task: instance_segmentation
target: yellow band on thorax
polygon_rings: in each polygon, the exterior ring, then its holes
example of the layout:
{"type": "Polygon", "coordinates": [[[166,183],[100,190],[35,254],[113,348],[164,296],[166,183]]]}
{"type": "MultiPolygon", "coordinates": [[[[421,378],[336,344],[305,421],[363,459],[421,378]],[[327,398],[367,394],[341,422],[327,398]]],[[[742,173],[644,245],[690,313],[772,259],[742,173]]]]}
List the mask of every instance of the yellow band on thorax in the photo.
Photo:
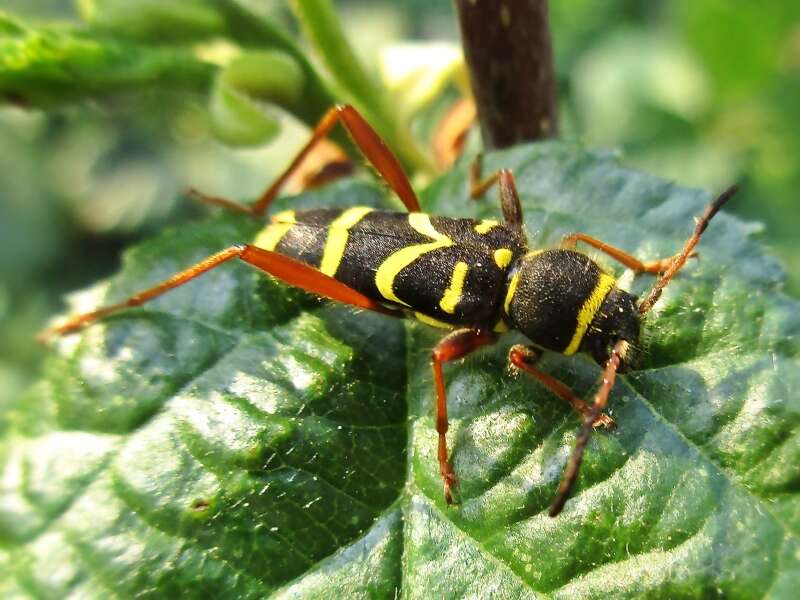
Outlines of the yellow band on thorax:
{"type": "Polygon", "coordinates": [[[615,284],[615,279],[608,274],[602,273],[599,277],[596,286],[589,297],[582,306],[577,316],[576,328],[571,341],[562,354],[569,355],[574,354],[579,348],[582,340],[588,328],[606,297],[615,284]]]}
{"type": "Polygon", "coordinates": [[[513,275],[508,287],[505,298],[504,303],[504,313],[510,317],[509,309],[518,285],[520,275],[520,271],[518,269],[513,275]]]}

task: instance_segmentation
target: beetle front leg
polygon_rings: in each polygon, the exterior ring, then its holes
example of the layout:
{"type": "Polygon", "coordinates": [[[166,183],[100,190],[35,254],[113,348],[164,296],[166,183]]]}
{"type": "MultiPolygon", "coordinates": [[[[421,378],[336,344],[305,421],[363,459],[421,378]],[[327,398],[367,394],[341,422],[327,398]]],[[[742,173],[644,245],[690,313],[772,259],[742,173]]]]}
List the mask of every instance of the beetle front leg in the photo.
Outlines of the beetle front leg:
{"type": "MultiPolygon", "coordinates": [[[[521,345],[514,345],[509,352],[509,360],[513,365],[536,379],[556,395],[570,405],[585,420],[592,410],[592,406],[574,394],[570,388],[558,379],[538,369],[534,365],[542,355],[542,351],[532,347],[521,345]]],[[[594,421],[594,428],[602,427],[611,430],[615,425],[614,419],[604,413],[600,413],[594,421]]]]}
{"type": "Polygon", "coordinates": [[[609,395],[614,385],[616,374],[620,364],[620,358],[627,350],[628,342],[621,340],[616,343],[604,368],[600,386],[595,395],[594,401],[583,423],[571,455],[566,467],[556,495],[551,505],[548,513],[551,518],[557,516],[563,508],[575,483],[589,439],[608,400],[609,395]]]}
{"type": "MultiPolygon", "coordinates": [[[[674,260],[678,255],[668,257],[652,261],[642,261],[623,250],[583,233],[573,233],[564,237],[561,244],[562,248],[575,249],[578,240],[602,252],[636,273],[658,274],[667,271],[674,260]]],[[[693,253],[689,256],[696,257],[697,253],[693,253]]]]}

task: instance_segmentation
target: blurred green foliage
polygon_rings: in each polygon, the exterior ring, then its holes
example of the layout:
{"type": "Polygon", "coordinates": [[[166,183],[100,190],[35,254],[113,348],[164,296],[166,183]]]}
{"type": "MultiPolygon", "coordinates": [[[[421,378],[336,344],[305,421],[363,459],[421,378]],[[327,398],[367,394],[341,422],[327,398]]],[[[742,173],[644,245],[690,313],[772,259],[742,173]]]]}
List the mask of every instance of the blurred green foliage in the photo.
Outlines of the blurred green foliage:
{"type": "Polygon", "coordinates": [[[621,148],[625,162],[686,184],[717,190],[732,181],[743,180],[748,184],[731,209],[748,218],[765,222],[765,241],[782,259],[789,273],[788,291],[796,295],[800,292],[800,246],[795,242],[800,224],[800,207],[793,196],[800,185],[800,40],[800,3],[782,0],[762,4],[727,0],[678,0],[671,2],[638,2],[627,0],[598,3],[582,0],[568,0],[552,3],[554,35],[570,134],[582,138],[589,145],[621,148]]]}
{"type": "MultiPolygon", "coordinates": [[[[582,139],[588,146],[618,148],[624,162],[686,184],[715,190],[735,180],[745,180],[744,191],[731,208],[745,217],[765,222],[764,240],[780,256],[789,273],[788,291],[800,294],[800,245],[795,243],[800,225],[800,210],[793,193],[800,185],[800,5],[792,0],[753,3],[742,0],[607,0],[560,0],[550,5],[562,104],[563,137],[582,139]]],[[[62,295],[115,271],[122,247],[199,211],[179,193],[186,185],[240,199],[255,196],[303,139],[303,128],[292,123],[278,134],[266,125],[264,138],[279,135],[268,147],[233,150],[215,141],[202,92],[152,89],[99,102],[78,103],[45,113],[14,106],[0,109],[0,392],[0,404],[32,380],[41,354],[31,335],[61,304],[62,295]]],[[[153,19],[136,20],[129,3],[111,0],[0,0],[0,9],[29,19],[54,20],[69,29],[87,15],[99,30],[112,33],[120,22],[129,24],[132,45],[143,39],[171,42],[185,35],[200,35],[221,27],[208,2],[140,2],[135,5],[185,24],[183,28],[147,29],[153,19]]],[[[345,31],[367,68],[367,80],[377,72],[377,49],[394,41],[411,38],[458,40],[451,1],[337,1],[345,31]]],[[[300,34],[285,1],[236,0],[238,4],[270,19],[297,40],[300,34]]],[[[293,55],[310,74],[302,54],[293,55]]],[[[601,210],[603,198],[591,199],[601,210]]]]}

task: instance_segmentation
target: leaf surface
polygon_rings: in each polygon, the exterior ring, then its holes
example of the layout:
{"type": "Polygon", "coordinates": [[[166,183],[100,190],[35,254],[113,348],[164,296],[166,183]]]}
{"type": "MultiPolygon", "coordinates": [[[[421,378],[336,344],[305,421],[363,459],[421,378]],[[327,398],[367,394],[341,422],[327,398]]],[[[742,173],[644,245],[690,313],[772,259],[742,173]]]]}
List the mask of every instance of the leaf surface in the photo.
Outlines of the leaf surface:
{"type": "MultiPolygon", "coordinates": [[[[556,520],[545,515],[579,427],[569,409],[531,379],[507,373],[505,355],[517,335],[446,369],[451,418],[450,447],[460,483],[460,506],[445,507],[437,467],[429,352],[440,334],[423,326],[321,303],[238,264],[226,265],[140,309],[128,311],[59,341],[41,382],[6,415],[7,433],[0,448],[0,594],[26,597],[107,596],[193,597],[428,598],[791,597],[800,581],[800,525],[798,304],[781,293],[782,270],[748,238],[757,228],[721,213],[701,242],[701,255],[669,286],[647,324],[648,351],[641,369],[620,378],[608,405],[619,428],[593,436],[574,495],[556,520]]],[[[709,197],[619,166],[615,158],[562,143],[546,143],[487,155],[486,170],[504,166],[515,171],[532,245],[554,245],[568,232],[584,231],[648,259],[675,253],[709,197]]],[[[118,300],[229,244],[252,239],[259,225],[238,216],[224,215],[169,231],[128,252],[121,274],[81,298],[85,305],[118,300]]],[[[432,184],[422,196],[426,211],[451,216],[498,217],[495,191],[478,204],[467,200],[464,166],[432,184]]],[[[281,202],[285,206],[385,204],[381,190],[354,180],[281,202]]],[[[541,365],[587,398],[600,369],[587,358],[547,355],[541,365]]],[[[600,259],[638,294],[652,284],[600,259]]]]}

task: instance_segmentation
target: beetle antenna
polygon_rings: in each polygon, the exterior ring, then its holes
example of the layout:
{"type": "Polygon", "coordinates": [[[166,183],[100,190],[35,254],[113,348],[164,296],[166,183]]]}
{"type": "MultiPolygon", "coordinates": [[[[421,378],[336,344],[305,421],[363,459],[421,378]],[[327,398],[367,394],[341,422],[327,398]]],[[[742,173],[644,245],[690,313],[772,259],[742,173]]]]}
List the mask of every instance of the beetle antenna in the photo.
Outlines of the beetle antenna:
{"type": "Polygon", "coordinates": [[[639,312],[643,315],[647,313],[659,299],[664,289],[677,272],[682,268],[698,243],[709,222],[720,209],[738,190],[738,185],[732,185],[707,206],[701,217],[695,219],[696,223],[693,234],[687,239],[682,250],[673,260],[667,270],[663,273],[647,296],[639,305],[639,312]]]}
{"type": "MultiPolygon", "coordinates": [[[[601,384],[595,396],[594,402],[585,419],[566,467],[556,496],[549,510],[549,516],[554,517],[560,513],[577,478],[585,450],[595,426],[595,422],[605,406],[615,381],[617,371],[629,348],[629,342],[620,339],[614,347],[603,371],[601,384]]],[[[697,218],[694,231],[685,243],[680,253],[676,255],[665,272],[660,277],[650,292],[639,305],[639,312],[643,315],[649,311],[658,300],[667,284],[684,265],[693,252],[710,221],[720,209],[737,191],[738,187],[734,184],[707,206],[703,214],[697,218]]]]}
{"type": "Polygon", "coordinates": [[[566,467],[556,496],[549,509],[549,517],[555,517],[560,513],[577,478],[586,446],[595,427],[595,422],[607,403],[608,398],[615,381],[615,377],[622,357],[624,357],[628,349],[629,343],[620,339],[615,345],[605,366],[601,386],[596,393],[594,401],[585,419],[566,467]]]}

